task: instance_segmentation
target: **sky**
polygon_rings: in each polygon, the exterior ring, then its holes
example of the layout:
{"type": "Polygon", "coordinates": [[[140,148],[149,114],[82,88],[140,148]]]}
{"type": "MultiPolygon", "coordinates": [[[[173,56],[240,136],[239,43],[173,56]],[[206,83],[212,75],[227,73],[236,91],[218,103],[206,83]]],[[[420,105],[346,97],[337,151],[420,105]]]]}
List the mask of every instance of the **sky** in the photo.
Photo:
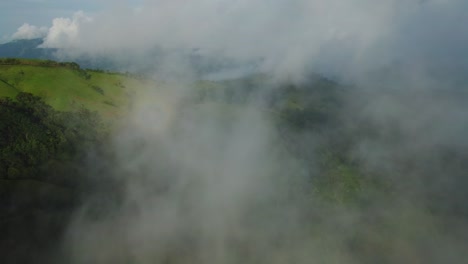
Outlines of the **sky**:
{"type": "Polygon", "coordinates": [[[99,9],[98,1],[54,0],[2,0],[0,3],[0,34],[4,36],[13,34],[19,27],[25,23],[40,26],[49,26],[54,18],[59,17],[68,17],[78,10],[85,10],[93,13],[99,9]]]}
{"type": "MultiPolygon", "coordinates": [[[[9,40],[19,27],[26,23],[30,25],[34,25],[38,27],[50,27],[54,18],[63,17],[71,17],[76,12],[81,10],[82,11],[90,14],[97,13],[103,10],[106,4],[112,3],[112,1],[105,0],[0,0],[0,40],[9,40]]],[[[142,1],[134,0],[125,0],[120,2],[130,5],[136,5],[142,1]]],[[[120,1],[113,1],[115,3],[120,1]]]]}
{"type": "Polygon", "coordinates": [[[436,65],[449,66],[454,70],[467,69],[468,45],[468,2],[461,0],[392,0],[386,1],[358,0],[350,1],[328,0],[235,0],[198,0],[194,1],[170,0],[26,0],[10,1],[0,0],[0,39],[4,42],[12,39],[46,37],[43,47],[60,48],[73,55],[110,53],[125,54],[129,49],[142,51],[157,47],[171,49],[199,49],[218,57],[224,56],[242,60],[261,57],[265,69],[292,75],[311,69],[356,76],[356,71],[367,71],[398,63],[411,64],[415,67],[436,65]]]}

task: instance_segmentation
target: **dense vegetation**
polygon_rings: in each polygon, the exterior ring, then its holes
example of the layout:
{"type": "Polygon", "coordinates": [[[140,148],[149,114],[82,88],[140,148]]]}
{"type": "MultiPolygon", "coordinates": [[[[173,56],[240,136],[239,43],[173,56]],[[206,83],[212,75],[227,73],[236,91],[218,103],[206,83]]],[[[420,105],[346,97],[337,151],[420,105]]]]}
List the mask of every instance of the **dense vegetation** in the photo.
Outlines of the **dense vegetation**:
{"type": "Polygon", "coordinates": [[[16,261],[21,261],[21,252],[32,252],[22,257],[33,258],[56,241],[60,236],[68,217],[79,202],[81,195],[86,191],[90,190],[89,180],[82,171],[82,165],[89,150],[98,147],[103,138],[103,133],[100,129],[100,120],[96,114],[84,109],[74,112],[58,112],[44,102],[41,98],[28,93],[19,92],[15,99],[5,98],[0,98],[0,135],[0,225],[3,231],[0,241],[0,248],[9,252],[2,252],[8,263],[8,256],[14,256],[16,261]]]}
{"type": "Polygon", "coordinates": [[[275,121],[275,125],[288,152],[312,171],[317,170],[311,167],[318,166],[320,177],[311,172],[310,181],[311,195],[332,203],[345,204],[356,203],[372,192],[387,192],[388,182],[381,181],[367,175],[357,161],[352,159],[348,152],[354,138],[345,131],[342,122],[342,108],[344,104],[343,99],[348,87],[342,86],[335,82],[320,76],[314,75],[306,83],[300,84],[281,83],[272,88],[267,85],[269,80],[267,75],[254,75],[246,78],[216,82],[204,81],[200,82],[196,91],[196,103],[218,101],[228,104],[242,107],[254,103],[259,109],[268,113],[275,121]],[[315,145],[314,149],[303,147],[308,144],[315,145]],[[309,140],[320,138],[318,144],[309,140]]]}
{"type": "MultiPolygon", "coordinates": [[[[1,227],[9,231],[1,239],[0,249],[14,248],[18,251],[8,253],[17,260],[21,251],[32,251],[27,257],[37,258],[36,254],[45,254],[47,247],[53,248],[60,237],[70,215],[77,207],[84,196],[96,195],[98,191],[102,196],[117,195],[115,188],[108,188],[112,184],[110,179],[105,179],[106,169],[99,174],[91,173],[84,165],[91,151],[103,164],[112,163],[111,155],[104,155],[106,139],[104,126],[101,122],[98,114],[89,110],[94,108],[86,102],[93,101],[95,97],[104,97],[111,93],[109,89],[90,83],[99,78],[122,78],[94,71],[83,71],[78,65],[71,63],[57,63],[49,61],[29,61],[13,59],[5,59],[0,62],[5,67],[0,74],[0,78],[6,85],[2,92],[13,90],[9,97],[0,98],[0,135],[0,149],[1,227]],[[81,91],[86,100],[82,106],[70,108],[61,104],[49,105],[45,101],[52,103],[74,95],[70,90],[64,96],[57,84],[47,85],[41,82],[33,81],[38,71],[47,74],[50,67],[57,68],[61,72],[43,78],[59,78],[77,74],[73,81],[89,83],[83,87],[78,87],[75,89],[86,89],[86,94],[81,91]],[[40,97],[20,90],[29,90],[44,96],[40,97]],[[30,82],[35,89],[28,88],[30,82]]],[[[301,148],[297,138],[292,135],[301,131],[314,131],[321,134],[326,127],[332,127],[332,120],[336,119],[334,112],[339,105],[334,99],[334,93],[339,92],[336,84],[320,79],[314,85],[320,88],[311,94],[305,87],[287,86],[278,89],[278,93],[270,94],[264,103],[259,104],[261,111],[267,111],[276,117],[278,130],[282,131],[284,143],[291,153],[306,164],[316,155],[301,148]]],[[[308,190],[331,203],[355,203],[362,195],[361,190],[371,183],[361,177],[356,166],[349,162],[340,153],[341,147],[332,149],[324,145],[321,165],[329,177],[314,178],[315,183],[308,190]],[[313,189],[316,184],[323,187],[313,189]]],[[[198,100],[187,102],[186,107],[213,101],[240,108],[253,98],[263,98],[261,87],[262,79],[251,78],[243,80],[199,84],[194,96],[198,100]]],[[[113,92],[124,88],[115,86],[113,92]]],[[[101,114],[107,113],[100,106],[101,114]]]]}
{"type": "MultiPolygon", "coordinates": [[[[356,253],[358,263],[374,263],[381,260],[391,263],[423,256],[420,252],[433,248],[433,244],[423,242],[426,236],[440,238],[440,222],[443,229],[450,223],[463,224],[468,214],[466,193],[460,186],[466,183],[465,174],[468,169],[464,162],[468,156],[464,149],[444,146],[430,146],[428,153],[399,153],[390,171],[377,171],[367,167],[351,153],[362,138],[393,145],[403,142],[398,129],[383,132],[373,123],[354,119],[354,113],[343,111],[348,88],[319,76],[314,76],[303,84],[282,83],[270,88],[268,76],[256,75],[247,78],[224,81],[198,81],[192,93],[181,104],[183,109],[190,111],[201,105],[215,102],[221,117],[228,126],[233,112],[252,106],[271,117],[275,131],[280,135],[279,145],[306,170],[307,183],[291,194],[310,208],[310,226],[304,226],[304,236],[320,236],[325,240],[329,234],[336,234],[336,228],[349,233],[342,242],[346,248],[356,253]],[[334,221],[349,211],[355,212],[356,224],[351,231],[334,221]],[[349,119],[360,123],[350,128],[345,125],[349,119]],[[437,168],[450,175],[441,180],[437,168]],[[406,248],[403,252],[398,245],[406,248]]],[[[6,263],[30,263],[33,259],[46,258],[49,253],[54,254],[69,219],[83,201],[98,196],[88,209],[98,219],[100,208],[118,204],[121,185],[113,167],[119,168],[110,145],[108,124],[114,122],[119,115],[125,112],[131,99],[137,92],[130,87],[152,86],[153,82],[119,74],[81,69],[77,64],[46,61],[2,59],[0,65],[0,113],[0,228],[5,231],[0,239],[0,247],[6,263]],[[87,164],[92,158],[93,170],[87,164]]],[[[128,149],[138,154],[148,142],[137,142],[128,149]]],[[[172,168],[164,165],[156,172],[170,174],[172,168]]],[[[155,186],[155,190],[163,192],[165,186],[155,186]]],[[[175,171],[182,170],[175,164],[175,171]]],[[[292,173],[286,177],[293,179],[292,173]]]]}

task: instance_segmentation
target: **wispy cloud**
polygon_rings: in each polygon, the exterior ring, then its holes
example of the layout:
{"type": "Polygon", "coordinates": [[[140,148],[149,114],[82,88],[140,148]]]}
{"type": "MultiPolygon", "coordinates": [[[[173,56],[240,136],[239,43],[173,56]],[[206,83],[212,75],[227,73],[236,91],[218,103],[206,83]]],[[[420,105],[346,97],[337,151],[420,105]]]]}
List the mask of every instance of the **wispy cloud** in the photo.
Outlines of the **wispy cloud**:
{"type": "MultiPolygon", "coordinates": [[[[322,136],[310,131],[288,135],[295,138],[299,152],[312,153],[306,163],[289,153],[269,113],[259,108],[255,100],[239,107],[211,103],[191,105],[184,100],[192,93],[192,70],[175,52],[156,58],[163,67],[154,74],[175,76],[146,94],[141,94],[109,147],[116,162],[109,165],[108,173],[123,183],[124,194],[121,201],[111,201],[119,208],[109,217],[87,217],[78,213],[67,234],[72,257],[80,264],[99,259],[107,263],[173,261],[168,256],[182,258],[179,263],[244,263],[247,258],[253,263],[309,263],[313,262],[362,263],[361,253],[370,264],[382,259],[389,262],[458,263],[466,258],[466,221],[452,228],[452,220],[434,218],[429,209],[436,205],[444,210],[461,209],[466,214],[465,166],[467,125],[466,82],[459,85],[444,74],[466,78],[468,43],[468,3],[463,0],[394,0],[384,1],[362,0],[349,1],[335,0],[204,0],[192,1],[158,0],[140,2],[138,6],[108,1],[107,9],[97,14],[77,13],[71,18],[55,18],[42,46],[58,48],[70,56],[107,54],[116,57],[139,55],[151,57],[147,52],[156,47],[164,51],[198,51],[203,55],[242,61],[258,59],[261,69],[281,78],[298,81],[311,71],[323,72],[343,78],[356,84],[340,93],[337,125],[322,136]],[[386,176],[397,194],[382,202],[369,200],[364,209],[335,207],[314,210],[309,199],[296,190],[308,185],[311,177],[321,177],[315,165],[315,149],[324,137],[332,141],[346,139],[346,156],[375,179],[386,176]],[[366,237],[367,244],[360,245],[359,237],[366,237]]],[[[102,163],[92,160],[90,169],[100,176],[102,163]]],[[[353,173],[339,166],[337,173],[353,173]]],[[[98,206],[98,211],[109,209],[98,206]]]]}
{"type": "Polygon", "coordinates": [[[450,57],[450,63],[466,64],[459,54],[466,54],[468,41],[467,16],[463,15],[468,6],[464,1],[457,0],[407,1],[396,0],[381,2],[362,0],[344,2],[335,0],[329,1],[312,0],[276,1],[257,0],[223,1],[202,0],[198,1],[147,1],[137,7],[122,4],[109,6],[107,10],[93,16],[92,22],[84,13],[78,13],[72,18],[56,18],[43,47],[72,48],[74,53],[80,52],[94,54],[128,49],[147,50],[156,46],[174,49],[189,49],[196,48],[237,59],[262,58],[266,69],[293,75],[311,69],[345,75],[353,75],[358,71],[367,71],[393,63],[407,63],[428,65],[442,63],[450,57]]]}

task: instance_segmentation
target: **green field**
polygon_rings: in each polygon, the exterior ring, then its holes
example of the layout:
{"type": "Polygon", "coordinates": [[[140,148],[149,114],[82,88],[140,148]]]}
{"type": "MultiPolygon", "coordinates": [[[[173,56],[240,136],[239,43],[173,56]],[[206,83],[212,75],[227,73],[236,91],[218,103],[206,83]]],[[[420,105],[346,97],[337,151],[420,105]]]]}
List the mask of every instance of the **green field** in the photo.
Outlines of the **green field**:
{"type": "Polygon", "coordinates": [[[156,83],[151,81],[124,74],[106,72],[80,69],[76,64],[66,63],[58,63],[49,61],[31,60],[24,60],[14,59],[13,64],[7,59],[0,59],[0,96],[14,97],[18,92],[28,92],[41,97],[45,102],[49,104],[57,110],[64,111],[72,110],[83,107],[93,111],[96,111],[106,118],[113,118],[119,115],[126,109],[132,96],[135,96],[138,92],[149,88],[156,87],[156,83]]]}

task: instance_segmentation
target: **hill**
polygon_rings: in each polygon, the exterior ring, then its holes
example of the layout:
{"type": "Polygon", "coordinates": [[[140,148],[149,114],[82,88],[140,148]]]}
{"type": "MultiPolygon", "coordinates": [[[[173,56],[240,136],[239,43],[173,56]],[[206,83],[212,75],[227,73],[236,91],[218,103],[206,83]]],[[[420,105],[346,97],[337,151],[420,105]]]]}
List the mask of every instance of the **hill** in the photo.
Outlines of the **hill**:
{"type": "MultiPolygon", "coordinates": [[[[93,240],[112,247],[98,247],[97,255],[112,259],[117,248],[130,257],[133,249],[124,241],[107,235],[111,232],[123,237],[135,234],[126,227],[141,225],[144,216],[152,215],[151,224],[177,211],[177,218],[189,220],[181,225],[184,234],[174,238],[175,250],[163,252],[165,259],[173,264],[181,256],[197,256],[199,237],[198,214],[192,215],[194,208],[207,208],[215,214],[234,204],[236,225],[232,234],[229,218],[229,229],[225,234],[239,263],[268,263],[249,259],[259,251],[244,252],[244,248],[255,248],[258,241],[250,237],[238,237],[238,230],[260,236],[264,227],[255,224],[268,223],[266,233],[279,229],[280,233],[260,239],[262,243],[272,241],[281,248],[281,240],[293,241],[292,247],[305,245],[304,252],[309,252],[309,245],[332,239],[324,247],[339,241],[340,249],[350,253],[355,263],[408,263],[418,257],[421,261],[432,248],[426,241],[447,241],[450,248],[468,236],[458,230],[467,230],[468,198],[465,190],[468,153],[464,144],[452,145],[436,144],[418,145],[413,132],[419,121],[399,115],[368,117],[360,108],[370,106],[366,95],[357,108],[345,100],[365,94],[317,75],[300,84],[275,81],[272,76],[257,74],[227,80],[201,79],[185,86],[178,87],[128,74],[83,69],[77,63],[27,59],[0,59],[0,188],[0,230],[7,230],[0,239],[0,252],[4,263],[50,263],[48,254],[55,257],[69,234],[69,226],[84,220],[82,228],[74,229],[85,235],[85,249],[93,240]],[[129,112],[130,107],[136,114],[114,129],[102,129],[101,119],[111,121],[129,112]],[[94,226],[110,226],[105,238],[95,237],[94,226]],[[147,203],[170,200],[170,210],[147,203]],[[217,203],[223,191],[229,201],[217,203]],[[172,209],[173,196],[177,199],[176,211],[172,209]],[[172,100],[171,92],[184,95],[172,100]],[[289,216],[291,211],[294,219],[284,219],[282,215],[289,216]],[[126,224],[122,234],[121,221],[126,224]]],[[[453,249],[454,254],[465,255],[464,247],[453,249]]]]}
{"type": "Polygon", "coordinates": [[[39,48],[37,47],[43,43],[43,39],[31,39],[29,40],[23,39],[19,40],[16,40],[2,44],[0,44],[0,57],[6,57],[25,58],[46,59],[50,59],[55,51],[55,49],[47,49],[39,48]]]}
{"type": "Polygon", "coordinates": [[[27,92],[41,97],[48,104],[57,110],[62,111],[68,111],[77,109],[83,107],[92,111],[96,111],[106,118],[112,118],[117,117],[128,104],[131,97],[136,95],[137,91],[150,87],[156,86],[155,82],[129,75],[95,70],[83,70],[77,63],[57,62],[47,60],[19,59],[0,59],[0,96],[6,96],[13,97],[20,92],[27,92]]]}

